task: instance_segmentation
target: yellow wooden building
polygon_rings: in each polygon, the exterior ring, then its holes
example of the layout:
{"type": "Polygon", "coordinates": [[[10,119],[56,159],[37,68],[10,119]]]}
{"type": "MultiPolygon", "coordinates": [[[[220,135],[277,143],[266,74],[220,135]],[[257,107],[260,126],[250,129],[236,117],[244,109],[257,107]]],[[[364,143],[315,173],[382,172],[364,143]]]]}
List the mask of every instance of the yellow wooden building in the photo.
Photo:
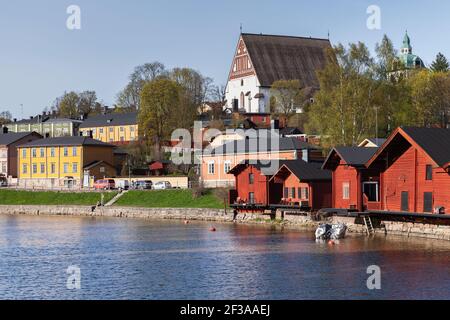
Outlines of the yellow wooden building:
{"type": "Polygon", "coordinates": [[[132,112],[130,113],[110,113],[89,117],[85,119],[79,130],[83,136],[87,136],[104,142],[118,145],[125,144],[138,140],[138,133],[137,112],[132,112]]]}
{"type": "Polygon", "coordinates": [[[95,180],[106,177],[112,177],[116,175],[116,171],[114,167],[114,150],[117,146],[87,137],[77,136],[73,137],[50,138],[37,140],[23,145],[18,146],[18,179],[19,186],[28,187],[42,187],[46,188],[59,187],[88,187],[92,184],[92,180],[95,180]]]}

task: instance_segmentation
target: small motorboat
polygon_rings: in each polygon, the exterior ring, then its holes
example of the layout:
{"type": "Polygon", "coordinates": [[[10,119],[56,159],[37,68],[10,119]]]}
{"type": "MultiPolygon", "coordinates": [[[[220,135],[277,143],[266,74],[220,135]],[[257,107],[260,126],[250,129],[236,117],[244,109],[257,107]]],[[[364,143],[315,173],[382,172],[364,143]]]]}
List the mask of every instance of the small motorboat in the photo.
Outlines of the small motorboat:
{"type": "Polygon", "coordinates": [[[345,238],[347,227],[345,224],[336,224],[332,225],[328,224],[321,224],[317,229],[315,233],[316,239],[319,240],[337,240],[345,238]]]}

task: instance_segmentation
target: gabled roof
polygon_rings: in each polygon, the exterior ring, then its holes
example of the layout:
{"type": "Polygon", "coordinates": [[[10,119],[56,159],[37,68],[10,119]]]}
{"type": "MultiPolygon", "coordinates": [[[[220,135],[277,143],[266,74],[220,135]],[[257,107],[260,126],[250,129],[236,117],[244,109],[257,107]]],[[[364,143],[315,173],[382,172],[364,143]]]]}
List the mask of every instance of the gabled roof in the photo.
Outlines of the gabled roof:
{"type": "Polygon", "coordinates": [[[281,138],[268,139],[263,142],[262,143],[261,138],[257,139],[253,138],[240,140],[236,140],[225,144],[216,148],[211,151],[211,155],[227,155],[249,153],[266,152],[289,151],[294,151],[314,149],[318,149],[317,147],[309,144],[305,142],[301,141],[296,138],[280,137],[281,138]]]}
{"type": "Polygon", "coordinates": [[[78,136],[70,136],[66,137],[49,138],[36,140],[26,144],[19,146],[22,147],[36,147],[57,146],[92,146],[107,147],[111,147],[115,148],[116,146],[97,140],[88,137],[78,136]]]}
{"type": "Polygon", "coordinates": [[[400,134],[411,144],[415,144],[419,147],[438,165],[444,168],[450,163],[450,129],[432,128],[404,127],[400,127],[394,131],[383,146],[383,147],[379,149],[377,153],[371,157],[366,166],[370,166],[378,157],[390,144],[395,137],[400,134]]]}
{"type": "Polygon", "coordinates": [[[104,164],[110,167],[114,168],[114,166],[105,161],[101,160],[99,161],[94,161],[88,164],[83,167],[84,170],[89,170],[99,165],[104,164]]]}
{"type": "Polygon", "coordinates": [[[369,138],[367,139],[366,139],[358,145],[360,146],[358,147],[367,147],[368,144],[371,144],[377,147],[381,147],[386,141],[388,139],[380,138],[369,138]]]}
{"type": "Polygon", "coordinates": [[[43,137],[42,136],[35,132],[21,132],[19,133],[8,133],[0,134],[0,145],[5,146],[7,146],[20,140],[30,135],[35,135],[41,137],[43,137]]]}
{"type": "Polygon", "coordinates": [[[267,176],[273,176],[286,161],[280,160],[267,161],[269,160],[258,161],[252,160],[253,161],[248,160],[244,160],[229,171],[228,174],[231,174],[236,175],[242,171],[249,166],[255,167],[256,169],[260,171],[262,175],[267,176]]]}
{"type": "Polygon", "coordinates": [[[281,129],[279,129],[279,134],[283,136],[290,135],[302,135],[303,133],[299,128],[293,127],[285,127],[281,129]]]}
{"type": "Polygon", "coordinates": [[[318,89],[319,85],[316,73],[319,70],[324,68],[326,64],[326,50],[332,48],[329,39],[321,39],[301,37],[242,33],[242,36],[254,68],[261,86],[266,87],[270,87],[276,80],[286,80],[299,79],[303,87],[314,87],[318,89]]]}
{"type": "Polygon", "coordinates": [[[324,169],[329,169],[334,155],[337,155],[340,159],[344,160],[346,164],[351,166],[358,167],[363,167],[370,158],[376,153],[379,148],[373,147],[374,148],[360,147],[335,147],[329,154],[322,167],[324,169]]]}
{"type": "Polygon", "coordinates": [[[81,124],[80,128],[88,128],[101,127],[114,126],[129,125],[133,125],[137,124],[137,112],[132,112],[130,113],[111,113],[93,116],[88,118],[81,124]]]}
{"type": "Polygon", "coordinates": [[[331,171],[322,169],[322,163],[317,162],[313,162],[309,163],[302,160],[293,160],[291,161],[284,161],[278,172],[284,169],[287,169],[299,179],[302,181],[328,180],[332,180],[332,175],[331,171]]]}

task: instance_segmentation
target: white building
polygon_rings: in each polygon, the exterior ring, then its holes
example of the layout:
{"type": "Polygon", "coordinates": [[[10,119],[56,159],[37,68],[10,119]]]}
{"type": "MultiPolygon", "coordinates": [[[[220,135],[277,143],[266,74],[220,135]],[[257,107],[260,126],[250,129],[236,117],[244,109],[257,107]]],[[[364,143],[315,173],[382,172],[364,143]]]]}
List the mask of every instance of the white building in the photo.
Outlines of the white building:
{"type": "Polygon", "coordinates": [[[234,112],[257,113],[270,113],[270,88],[275,81],[282,80],[300,80],[303,89],[313,92],[319,88],[316,72],[324,67],[326,63],[326,52],[331,46],[329,39],[319,39],[299,37],[255,34],[241,34],[239,40],[228,79],[226,94],[227,103],[225,108],[234,112]]]}

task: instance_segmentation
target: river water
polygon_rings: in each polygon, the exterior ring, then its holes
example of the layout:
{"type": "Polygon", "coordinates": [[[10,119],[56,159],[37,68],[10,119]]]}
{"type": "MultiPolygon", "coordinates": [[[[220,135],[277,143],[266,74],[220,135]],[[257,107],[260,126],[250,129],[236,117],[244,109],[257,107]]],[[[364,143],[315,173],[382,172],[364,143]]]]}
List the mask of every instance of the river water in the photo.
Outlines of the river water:
{"type": "Polygon", "coordinates": [[[0,216],[0,299],[277,299],[450,299],[450,242],[395,237],[368,239],[364,237],[350,237],[335,245],[315,242],[313,232],[284,230],[271,227],[225,224],[214,224],[218,232],[209,232],[209,223],[193,223],[186,225],[178,220],[170,222],[97,218],[11,216],[0,216]],[[367,268],[373,265],[379,266],[381,273],[381,290],[369,290],[367,286],[367,268]],[[81,272],[79,277],[67,273],[68,266],[77,266],[81,272]],[[80,289],[67,289],[68,277],[74,282],[80,284],[80,289]]]}

